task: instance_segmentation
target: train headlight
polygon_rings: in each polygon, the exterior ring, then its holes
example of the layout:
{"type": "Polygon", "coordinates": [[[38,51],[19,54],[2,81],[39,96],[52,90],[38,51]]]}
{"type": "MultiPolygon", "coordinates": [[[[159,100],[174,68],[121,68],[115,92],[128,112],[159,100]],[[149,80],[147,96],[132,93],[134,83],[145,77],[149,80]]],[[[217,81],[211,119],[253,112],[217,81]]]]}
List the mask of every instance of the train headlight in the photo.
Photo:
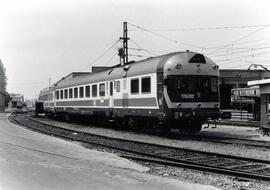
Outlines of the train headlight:
{"type": "Polygon", "coordinates": [[[179,113],[177,112],[174,113],[174,118],[177,119],[179,118],[179,113]]]}
{"type": "Polygon", "coordinates": [[[183,116],[183,113],[181,112],[175,112],[174,114],[174,118],[177,119],[178,119],[183,116]]]}
{"type": "Polygon", "coordinates": [[[217,70],[219,67],[220,66],[216,65],[212,67],[214,70],[217,70]]]}
{"type": "Polygon", "coordinates": [[[178,64],[174,67],[177,69],[181,69],[182,67],[182,65],[180,64],[178,64]]]}
{"type": "Polygon", "coordinates": [[[159,98],[158,102],[161,107],[163,101],[162,98],[159,98]]]}

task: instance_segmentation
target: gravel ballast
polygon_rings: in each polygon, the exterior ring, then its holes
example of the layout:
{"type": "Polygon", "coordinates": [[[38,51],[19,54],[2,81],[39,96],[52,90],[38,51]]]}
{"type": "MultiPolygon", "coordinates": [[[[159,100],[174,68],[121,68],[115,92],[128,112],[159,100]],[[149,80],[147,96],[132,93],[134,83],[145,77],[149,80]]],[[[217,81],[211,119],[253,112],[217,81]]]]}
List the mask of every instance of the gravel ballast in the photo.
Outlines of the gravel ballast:
{"type": "MultiPolygon", "coordinates": [[[[100,127],[90,125],[61,122],[44,118],[39,118],[39,121],[53,125],[86,133],[99,134],[114,137],[139,141],[177,147],[216,153],[239,156],[250,158],[269,160],[270,158],[269,150],[266,148],[262,148],[238,145],[223,144],[210,142],[205,142],[193,140],[169,139],[158,134],[143,134],[130,131],[121,130],[117,130],[111,127],[109,128],[100,127]]],[[[240,179],[233,177],[191,170],[171,167],[166,167],[148,163],[141,163],[141,164],[151,168],[149,172],[156,175],[160,175],[165,177],[176,178],[184,181],[203,184],[212,185],[224,189],[261,189],[263,190],[270,189],[270,183],[264,182],[258,182],[240,179]]],[[[242,127],[223,125],[218,125],[218,128],[208,128],[202,130],[201,134],[239,138],[258,140],[270,141],[270,137],[262,137],[258,128],[251,127],[242,127]]]]}

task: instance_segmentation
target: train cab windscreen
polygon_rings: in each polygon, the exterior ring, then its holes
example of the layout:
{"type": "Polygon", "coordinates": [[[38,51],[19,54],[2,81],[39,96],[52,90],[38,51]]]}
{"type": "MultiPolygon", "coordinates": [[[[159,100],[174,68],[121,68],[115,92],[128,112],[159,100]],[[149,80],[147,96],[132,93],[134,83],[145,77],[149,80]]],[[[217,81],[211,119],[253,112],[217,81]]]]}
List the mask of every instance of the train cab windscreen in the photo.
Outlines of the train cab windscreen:
{"type": "Polygon", "coordinates": [[[165,84],[167,87],[167,91],[171,101],[174,102],[214,102],[219,101],[218,88],[218,77],[214,76],[168,76],[166,80],[165,84]]]}

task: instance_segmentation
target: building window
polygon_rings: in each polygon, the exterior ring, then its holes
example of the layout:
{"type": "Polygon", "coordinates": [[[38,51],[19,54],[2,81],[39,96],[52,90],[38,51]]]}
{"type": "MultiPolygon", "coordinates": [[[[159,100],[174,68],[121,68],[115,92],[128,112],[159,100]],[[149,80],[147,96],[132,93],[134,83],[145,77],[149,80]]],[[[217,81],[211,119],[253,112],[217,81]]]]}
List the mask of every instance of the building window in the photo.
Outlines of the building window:
{"type": "Polygon", "coordinates": [[[137,93],[139,93],[139,79],[132,79],[131,82],[131,92],[132,94],[137,93]]]}
{"type": "Polygon", "coordinates": [[[116,92],[120,92],[120,81],[116,81],[115,88],[116,88],[116,92]]]}
{"type": "Polygon", "coordinates": [[[68,99],[68,90],[66,88],[64,91],[64,98],[67,99],[68,99]]]}
{"type": "Polygon", "coordinates": [[[78,98],[78,88],[76,88],[78,87],[74,88],[74,98],[78,98]]]}
{"type": "Polygon", "coordinates": [[[92,97],[97,97],[97,85],[92,85],[92,97]]]}
{"type": "Polygon", "coordinates": [[[86,97],[90,97],[90,86],[86,86],[85,89],[86,97]]]}
{"type": "Polygon", "coordinates": [[[84,87],[80,87],[79,90],[79,94],[80,98],[83,98],[84,96],[84,87]]]}
{"type": "Polygon", "coordinates": [[[145,78],[142,78],[141,81],[141,86],[142,84],[141,88],[141,92],[144,93],[150,93],[151,91],[151,78],[149,77],[145,78]]]}
{"type": "Polygon", "coordinates": [[[58,101],[59,97],[59,91],[57,89],[56,94],[56,98],[58,101]]]}
{"type": "Polygon", "coordinates": [[[73,98],[73,91],[72,90],[74,89],[70,88],[69,91],[69,97],[70,99],[73,98]]]}
{"type": "Polygon", "coordinates": [[[61,90],[60,93],[60,99],[63,99],[63,90],[61,90]]]}
{"type": "Polygon", "coordinates": [[[105,96],[105,84],[103,83],[99,85],[99,96],[105,96]]]}

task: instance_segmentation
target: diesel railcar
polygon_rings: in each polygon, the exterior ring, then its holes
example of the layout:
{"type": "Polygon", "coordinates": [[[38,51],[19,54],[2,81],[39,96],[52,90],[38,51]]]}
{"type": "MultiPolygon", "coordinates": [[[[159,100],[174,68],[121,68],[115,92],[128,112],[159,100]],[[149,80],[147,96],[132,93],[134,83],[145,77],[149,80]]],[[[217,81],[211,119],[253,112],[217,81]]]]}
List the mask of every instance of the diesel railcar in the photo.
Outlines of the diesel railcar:
{"type": "Polygon", "coordinates": [[[219,67],[209,58],[201,54],[194,52],[187,51],[172,53],[122,65],[115,66],[99,72],[93,73],[72,73],[49,88],[45,89],[40,92],[40,99],[44,104],[45,114],[68,117],[71,115],[85,115],[91,117],[96,117],[124,123],[131,126],[135,124],[161,126],[165,129],[177,128],[184,131],[193,132],[200,131],[203,123],[210,119],[216,119],[220,116],[219,103],[219,87],[218,83],[219,73],[219,67]]]}

